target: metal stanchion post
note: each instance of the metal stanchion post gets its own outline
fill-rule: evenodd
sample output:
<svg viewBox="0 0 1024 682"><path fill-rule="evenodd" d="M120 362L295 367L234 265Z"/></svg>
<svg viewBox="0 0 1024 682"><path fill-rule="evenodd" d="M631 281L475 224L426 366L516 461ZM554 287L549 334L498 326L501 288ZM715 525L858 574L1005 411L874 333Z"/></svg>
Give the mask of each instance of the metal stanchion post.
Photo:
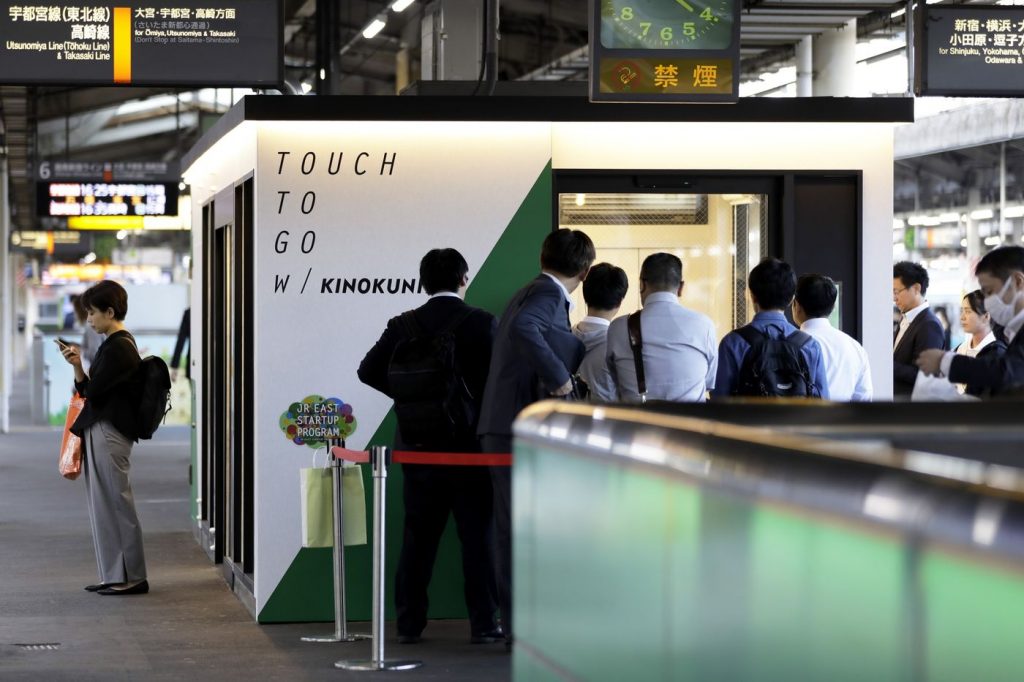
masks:
<svg viewBox="0 0 1024 682"><path fill-rule="evenodd" d="M335 667L348 670L365 671L392 670L407 670L416 668L422 665L422 661L408 660L385 660L384 655L384 628L385 542L385 506L387 466L387 449L380 446L370 448L370 456L374 482L373 525L372 634L371 660L341 660L335 663Z"/></svg>
<svg viewBox="0 0 1024 682"><path fill-rule="evenodd" d="M307 636L300 639L306 642L349 642L371 638L368 634L351 634L347 632L344 555L343 518L342 510L343 498L343 460L334 458L332 452L335 445L345 446L343 440L327 439L328 456L332 457L334 546L333 555L334 581L335 630L334 635Z"/></svg>

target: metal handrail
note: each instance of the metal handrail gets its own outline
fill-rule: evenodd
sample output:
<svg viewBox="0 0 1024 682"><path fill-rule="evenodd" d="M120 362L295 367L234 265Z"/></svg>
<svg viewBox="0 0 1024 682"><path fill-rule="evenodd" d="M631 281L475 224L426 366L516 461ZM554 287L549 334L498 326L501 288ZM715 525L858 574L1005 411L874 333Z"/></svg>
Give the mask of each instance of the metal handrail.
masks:
<svg viewBox="0 0 1024 682"><path fill-rule="evenodd" d="M640 466L664 476L680 476L699 486L710 486L766 501L836 515L846 519L891 526L921 537L1000 553L1018 560L1024 556L1024 469L935 453L895 448L882 440L837 440L772 429L621 406L605 406L549 401L532 405L521 413L515 425L516 444L536 442L551 450L604 459L626 467Z"/></svg>

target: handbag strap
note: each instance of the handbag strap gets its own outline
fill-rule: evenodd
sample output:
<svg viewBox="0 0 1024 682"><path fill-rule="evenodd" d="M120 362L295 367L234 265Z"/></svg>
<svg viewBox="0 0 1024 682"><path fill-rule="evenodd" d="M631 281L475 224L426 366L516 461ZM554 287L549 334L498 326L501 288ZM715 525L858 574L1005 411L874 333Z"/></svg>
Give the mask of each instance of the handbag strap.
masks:
<svg viewBox="0 0 1024 682"><path fill-rule="evenodd" d="M642 352L641 311L636 311L628 316L627 321L627 327L630 346L633 353L637 382L639 396L642 403L646 403L646 395L647 391Z"/></svg>

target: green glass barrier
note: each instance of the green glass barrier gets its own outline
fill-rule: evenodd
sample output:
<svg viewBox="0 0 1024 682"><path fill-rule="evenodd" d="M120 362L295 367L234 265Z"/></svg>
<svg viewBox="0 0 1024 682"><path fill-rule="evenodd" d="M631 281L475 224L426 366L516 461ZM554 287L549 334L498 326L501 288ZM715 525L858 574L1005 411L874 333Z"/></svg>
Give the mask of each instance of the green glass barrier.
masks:
<svg viewBox="0 0 1024 682"><path fill-rule="evenodd" d="M972 548L911 536L898 527L742 493L627 458L601 456L540 438L521 438L516 441L514 478L515 680L849 680L853 681L920 680L1024 680L1024 562L992 557L983 546Z"/></svg>

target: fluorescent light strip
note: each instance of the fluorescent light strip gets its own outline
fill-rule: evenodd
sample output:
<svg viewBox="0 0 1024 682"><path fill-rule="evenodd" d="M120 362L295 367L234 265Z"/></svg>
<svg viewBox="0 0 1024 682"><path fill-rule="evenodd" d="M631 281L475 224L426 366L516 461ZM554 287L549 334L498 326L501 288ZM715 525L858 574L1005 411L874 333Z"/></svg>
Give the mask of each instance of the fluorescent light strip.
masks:
<svg viewBox="0 0 1024 682"><path fill-rule="evenodd" d="M403 11L411 5L416 0L395 0L390 7L391 11L399 13Z"/></svg>
<svg viewBox="0 0 1024 682"><path fill-rule="evenodd" d="M372 20L362 32L362 36L366 39L371 39L377 35L386 25L386 21L379 16Z"/></svg>

